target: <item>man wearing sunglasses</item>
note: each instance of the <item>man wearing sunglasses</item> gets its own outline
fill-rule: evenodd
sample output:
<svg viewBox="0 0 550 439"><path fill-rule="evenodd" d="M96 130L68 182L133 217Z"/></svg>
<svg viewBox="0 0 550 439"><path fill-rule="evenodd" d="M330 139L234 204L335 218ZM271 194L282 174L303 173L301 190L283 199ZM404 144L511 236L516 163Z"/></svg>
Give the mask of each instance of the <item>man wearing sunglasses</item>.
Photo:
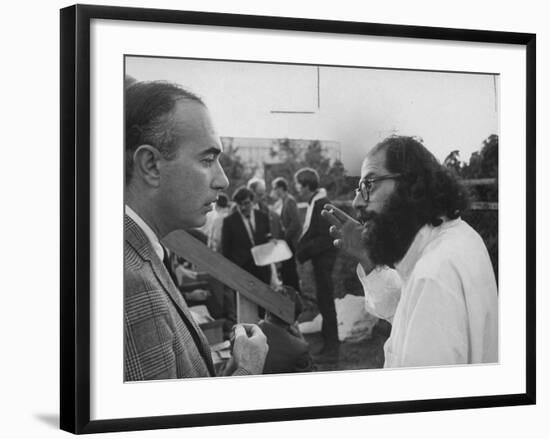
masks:
<svg viewBox="0 0 550 439"><path fill-rule="evenodd" d="M358 213L358 222L328 203L322 214L330 223L335 246L344 250L358 260L357 273L365 292L367 310L392 322L392 330L385 346L385 367L428 366L474 363L489 363L498 361L497 288L493 269L483 239L459 216L467 207L466 192L427 149L415 137L391 136L375 146L367 155L362 165L360 182L352 204Z"/></svg>

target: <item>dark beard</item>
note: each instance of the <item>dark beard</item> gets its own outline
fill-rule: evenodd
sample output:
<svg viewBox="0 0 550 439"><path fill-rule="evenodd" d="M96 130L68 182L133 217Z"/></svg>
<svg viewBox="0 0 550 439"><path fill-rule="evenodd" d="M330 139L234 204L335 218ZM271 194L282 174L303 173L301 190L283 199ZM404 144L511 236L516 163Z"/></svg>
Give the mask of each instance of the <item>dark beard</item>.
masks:
<svg viewBox="0 0 550 439"><path fill-rule="evenodd" d="M385 265L392 267L404 257L416 234L422 225L415 214L413 207L395 193L390 199L381 213L361 211L361 219L364 223L365 227L362 233L362 242L367 249L371 260L377 266Z"/></svg>

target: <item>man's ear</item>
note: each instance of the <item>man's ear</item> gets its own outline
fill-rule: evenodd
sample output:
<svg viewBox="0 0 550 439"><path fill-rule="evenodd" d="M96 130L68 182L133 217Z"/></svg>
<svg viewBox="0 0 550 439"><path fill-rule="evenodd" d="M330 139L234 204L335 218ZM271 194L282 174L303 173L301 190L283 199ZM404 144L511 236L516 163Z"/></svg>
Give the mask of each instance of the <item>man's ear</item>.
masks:
<svg viewBox="0 0 550 439"><path fill-rule="evenodd" d="M162 157L160 151L155 147L146 144L138 147L134 153L133 157L134 161L134 167L135 171L149 186L157 188L160 184L160 177L159 162Z"/></svg>

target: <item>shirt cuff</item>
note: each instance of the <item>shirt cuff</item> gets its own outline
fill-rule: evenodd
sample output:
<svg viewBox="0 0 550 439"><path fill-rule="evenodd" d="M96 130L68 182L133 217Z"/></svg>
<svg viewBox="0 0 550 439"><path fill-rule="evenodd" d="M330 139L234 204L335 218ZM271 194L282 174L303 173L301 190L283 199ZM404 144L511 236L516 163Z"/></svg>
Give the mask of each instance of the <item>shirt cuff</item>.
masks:
<svg viewBox="0 0 550 439"><path fill-rule="evenodd" d="M356 270L358 278L363 288L365 297L365 307L366 311L375 316L383 319L392 322L401 294L401 281L397 272L389 267L378 267L373 270L367 275L366 275L362 266L358 264Z"/></svg>

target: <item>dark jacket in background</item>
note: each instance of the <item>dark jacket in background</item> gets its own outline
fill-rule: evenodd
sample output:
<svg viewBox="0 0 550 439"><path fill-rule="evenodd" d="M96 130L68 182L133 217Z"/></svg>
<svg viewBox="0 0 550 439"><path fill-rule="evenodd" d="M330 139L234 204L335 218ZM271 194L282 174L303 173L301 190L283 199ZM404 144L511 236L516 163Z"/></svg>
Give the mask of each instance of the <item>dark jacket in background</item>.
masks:
<svg viewBox="0 0 550 439"><path fill-rule="evenodd" d="M271 271L269 266L263 267L259 267L255 265L251 252L252 244L241 216L240 211L236 210L223 220L222 233L222 254L227 258L264 282L270 284ZM269 220L266 214L253 208L251 215L255 215L255 228L254 235L255 245L263 244L269 241L270 235Z"/></svg>
<svg viewBox="0 0 550 439"><path fill-rule="evenodd" d="M331 202L325 197L315 201L311 219L309 227L304 235L299 239L296 254L297 260L301 263L311 260L313 268L315 281L317 304L323 319L322 326L322 333L325 344L338 344L337 318L334 301L334 287L332 277L332 272L336 261L337 251L333 244L333 239L329 233L330 223L320 215L324 205Z"/></svg>
<svg viewBox="0 0 550 439"><path fill-rule="evenodd" d="M302 227L298 211L297 204L293 196L289 194L284 198L280 217L283 230L283 236L293 254L291 258L282 262L281 267L281 279L283 284L292 287L300 293L301 289L296 264L295 255L297 243L301 233Z"/></svg>
<svg viewBox="0 0 550 439"><path fill-rule="evenodd" d="M283 239L283 235L281 219L279 215L268 207L268 206L264 201L259 201L256 206L255 209L259 210L268 216L271 236L274 239Z"/></svg>
<svg viewBox="0 0 550 439"><path fill-rule="evenodd" d="M329 199L325 197L315 201L310 223L309 227L305 234L298 241L296 252L296 258L301 263L325 253L335 255L337 251L333 245L333 239L329 233L330 224L326 219L321 216L321 212L325 204L330 203Z"/></svg>
<svg viewBox="0 0 550 439"><path fill-rule="evenodd" d="M292 195L288 194L286 198L283 200L283 204L281 212L281 221L284 231L284 238L287 243L291 244L295 249L302 230L297 204L295 199Z"/></svg>

